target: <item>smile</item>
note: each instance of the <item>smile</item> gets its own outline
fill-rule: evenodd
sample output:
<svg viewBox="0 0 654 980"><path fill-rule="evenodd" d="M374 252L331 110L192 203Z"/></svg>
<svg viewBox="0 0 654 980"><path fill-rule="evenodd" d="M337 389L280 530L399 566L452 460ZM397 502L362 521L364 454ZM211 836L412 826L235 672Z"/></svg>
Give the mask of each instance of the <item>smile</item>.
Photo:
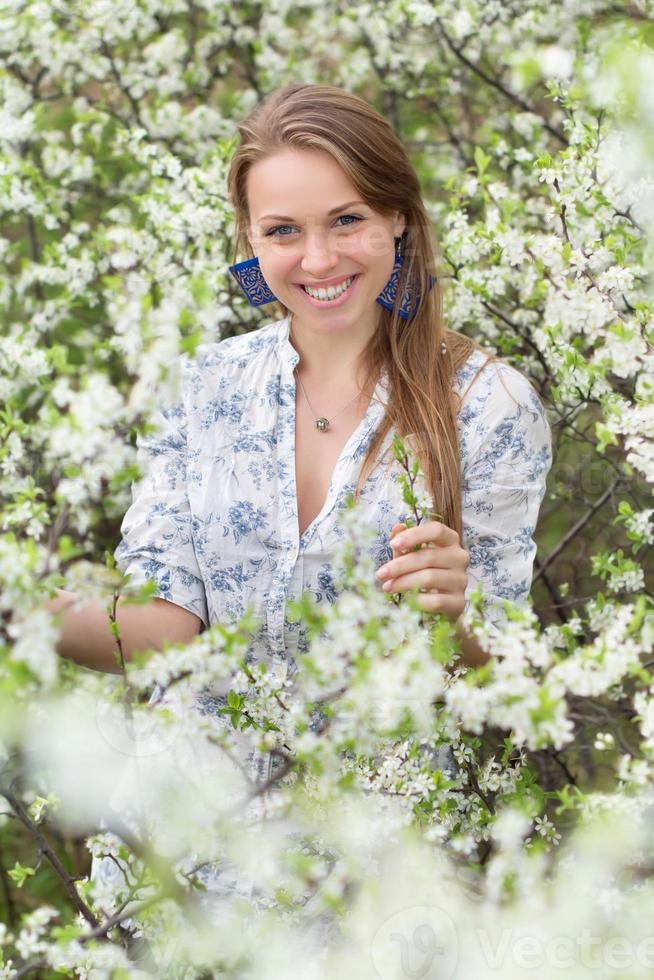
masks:
<svg viewBox="0 0 654 980"><path fill-rule="evenodd" d="M321 308L330 308L341 304L347 301L353 290L354 285L359 277L357 273L357 275L346 278L341 284L324 289L316 289L299 284L295 284L297 288L301 290L311 305Z"/></svg>

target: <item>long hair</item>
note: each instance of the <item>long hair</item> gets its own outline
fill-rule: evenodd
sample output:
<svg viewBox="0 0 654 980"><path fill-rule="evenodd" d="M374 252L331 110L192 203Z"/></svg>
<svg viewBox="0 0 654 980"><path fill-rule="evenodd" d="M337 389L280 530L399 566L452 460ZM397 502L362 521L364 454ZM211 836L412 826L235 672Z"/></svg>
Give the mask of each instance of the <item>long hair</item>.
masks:
<svg viewBox="0 0 654 980"><path fill-rule="evenodd" d="M247 235L250 219L246 189L248 170L258 161L289 148L318 149L328 152L343 169L365 203L384 216L398 211L406 217L402 267L393 311L380 307L378 328L361 356L369 386L386 367L389 386L387 408L364 458L355 491L357 498L374 465L388 430L412 439L408 446L418 455L436 516L462 536L461 491L457 417L460 401L452 387L454 373L474 350L483 350L476 341L444 327L440 277L429 291L429 276L437 274L431 224L423 203L418 177L402 143L387 120L361 98L333 85L293 84L270 93L238 127L240 142L231 161L227 182L229 198L236 215L234 262L239 255L254 257ZM420 299L416 314L408 321L399 315L399 305L407 281ZM285 317L291 312L281 301L277 302ZM441 341L445 341L447 353L441 353Z"/></svg>

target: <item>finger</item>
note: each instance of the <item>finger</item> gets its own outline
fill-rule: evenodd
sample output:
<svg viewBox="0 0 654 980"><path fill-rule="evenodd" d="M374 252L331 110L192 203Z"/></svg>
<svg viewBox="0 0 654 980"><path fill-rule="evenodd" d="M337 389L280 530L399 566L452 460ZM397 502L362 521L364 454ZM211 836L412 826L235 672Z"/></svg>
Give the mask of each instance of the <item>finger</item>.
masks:
<svg viewBox="0 0 654 980"><path fill-rule="evenodd" d="M446 616L451 622L455 622L461 615L465 607L465 597L460 593L432 592L419 592L413 589L407 597L426 613L436 614L440 613Z"/></svg>
<svg viewBox="0 0 654 980"><path fill-rule="evenodd" d="M455 622L459 618L463 611L464 607L464 599L459 595L443 593L439 594L427 593L422 594L418 593L416 597L417 605L426 612L435 614L440 613L446 616L451 622Z"/></svg>
<svg viewBox="0 0 654 980"><path fill-rule="evenodd" d="M406 592L413 588L435 588L444 593L455 594L462 594L467 584L467 575L459 570L441 569L429 567L395 577L385 582L382 587L385 592Z"/></svg>
<svg viewBox="0 0 654 980"><path fill-rule="evenodd" d="M403 531L407 529L407 525L404 523L397 523L392 527L390 534L390 542L392 551L394 555L398 553L403 554L407 553L409 549L404 547L398 550L393 542L393 538L395 537Z"/></svg>
<svg viewBox="0 0 654 980"><path fill-rule="evenodd" d="M412 549L424 544L432 543L438 546L450 546L459 544L458 533L443 523L435 521L431 521L408 529L401 534L401 541L397 541L397 536L392 543L394 547L401 549Z"/></svg>
<svg viewBox="0 0 654 980"><path fill-rule="evenodd" d="M392 578L425 568L438 568L465 573L469 563L469 554L461 549L441 548L436 547L432 549L426 548L397 554L378 570L385 573L380 577Z"/></svg>

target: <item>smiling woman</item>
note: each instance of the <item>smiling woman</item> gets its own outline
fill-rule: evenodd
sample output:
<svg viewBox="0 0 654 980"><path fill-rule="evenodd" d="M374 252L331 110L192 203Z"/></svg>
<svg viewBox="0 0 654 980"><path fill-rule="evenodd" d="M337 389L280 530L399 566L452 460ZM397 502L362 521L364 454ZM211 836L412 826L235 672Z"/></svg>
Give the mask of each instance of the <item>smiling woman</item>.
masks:
<svg viewBox="0 0 654 980"><path fill-rule="evenodd" d="M469 338L444 328L440 284L434 277L433 232L424 207L417 177L400 140L383 117L364 101L334 86L298 85L271 94L239 127L241 138L228 175L229 194L236 213L236 252L252 256L230 267L253 305L277 301L284 319L258 332L261 341L272 328L290 355L291 376L279 371L280 398L291 396L297 409L288 424L296 436L287 453L276 458L281 473L289 465L296 471L293 491L300 533L318 535L320 557L327 562L338 533L338 505L348 489L355 489L361 513L378 531L380 557L391 557L391 537L402 525L403 501L390 501L392 480L381 480L386 492L372 504L393 433L414 434L436 520L427 535L440 546L387 566L384 590L400 592L417 585L425 590L421 602L427 611L441 612L457 624L465 658L474 663L487 657L459 621L474 587L482 585L489 620L497 622L503 617L502 598L527 602L535 548L532 537L551 459L550 430L537 394L523 376ZM275 526L275 501L269 498L263 506ZM342 458L351 454L352 466L345 471ZM445 546L445 528L455 536Z"/></svg>
<svg viewBox="0 0 654 980"><path fill-rule="evenodd" d="M300 368L305 376L315 375L319 360L320 374L356 389L355 362L377 330L378 319L375 301L392 274L396 241L406 229L406 219L398 210L388 215L357 197L355 187L335 158L324 149L291 147L256 161L250 168L246 179L249 208L248 240L258 258L262 274L275 296L288 308L294 310L293 333L298 338L311 337ZM269 213L277 201L285 201L287 217ZM316 209L317 200L327 206ZM357 213L347 212L357 206Z"/></svg>
<svg viewBox="0 0 654 980"><path fill-rule="evenodd" d="M239 127L240 139L228 175L228 192L236 217L236 250L247 257L229 268L254 306L276 301L283 315L247 334L200 346L194 358L180 357L181 395L154 418L156 431L139 441L142 478L123 522L115 560L134 583L154 581L159 602L192 620L171 625L170 639L215 623L236 623L250 606L259 625L251 651L292 675L297 652L306 649L305 627L286 618L287 603L309 590L318 601L334 602L333 557L344 533L341 521L345 499L354 491L361 519L373 528L380 589L396 593L418 588L423 611L443 615L456 625L464 658L474 664L488 657L461 621L475 587L481 587L491 628L504 617L503 600L527 603L536 548L533 535L551 461L550 430L542 405L526 378L466 336L445 329L430 226L415 171L403 145L384 117L359 97L332 86L296 85L273 92ZM435 519L396 537L410 515L393 473L392 440L412 436ZM122 613L127 656L144 643L159 646L169 637L157 627L165 621L152 606ZM84 632L83 614L67 610L60 653L84 660L74 636ZM89 649L86 662L110 670L107 629L102 656ZM72 599L62 595L57 601L66 611Z"/></svg>
<svg viewBox="0 0 654 980"><path fill-rule="evenodd" d="M445 328L430 225L416 174L402 143L384 117L362 99L334 86L294 85L271 93L239 127L240 141L230 166L227 188L236 215L236 253L247 256L229 268L254 306L276 301L283 315L247 334L200 346L193 358L180 357L180 398L157 413L154 432L139 439L141 479L123 523L115 560L134 583L155 582L157 599L191 620L174 625L183 635L215 623L235 623L251 608L259 625L251 651L292 675L296 652L306 649L305 627L286 618L287 603L309 590L317 601L334 602L333 556L344 535L341 517L346 499L354 491L361 519L375 530L374 557L386 592L399 593L418 588L421 608L454 622L467 663L483 662L488 656L462 622L473 591L480 586L490 628L505 617L504 600L527 603L536 548L533 536L551 462L551 433L540 399L525 377L468 337ZM412 438L435 519L396 537L410 515L393 473L394 435ZM128 656L143 643L159 646L167 640L153 606L131 612L125 647ZM85 627L69 612L61 652L84 662L72 635ZM109 654L85 654L88 663L108 670Z"/></svg>
<svg viewBox="0 0 654 980"><path fill-rule="evenodd" d="M381 592L400 593L417 589L420 608L455 623L465 661L479 664L488 656L462 621L474 588L481 587L490 631L505 615L504 600L527 603L536 548L533 535L551 461L551 432L540 400L526 378L466 336L445 329L430 226L414 168L390 124L364 100L332 86L298 85L275 91L239 127L241 139L229 168L228 193L236 215L236 253L246 257L229 268L254 306L277 302L282 315L243 335L205 344L177 361L181 382L176 397L155 415L153 429L139 440L140 479L122 525L115 561L134 584L153 582L167 618L152 604L116 614L126 652L193 636L203 626L237 624L249 610L257 624L248 654L281 683L291 682L309 642L306 624L287 614L288 603L308 591L317 603L335 603L338 593L333 573L334 557L346 534L345 503L354 491L360 520L374 531L372 553ZM411 527L393 453L395 435L411 440L425 476L423 489L436 519ZM90 618L74 619L72 611L64 621L64 654L99 659L92 651L80 655ZM240 765L257 781L271 778L276 756L247 744ZM222 710L229 683L223 688L197 692L198 705L227 726Z"/></svg>

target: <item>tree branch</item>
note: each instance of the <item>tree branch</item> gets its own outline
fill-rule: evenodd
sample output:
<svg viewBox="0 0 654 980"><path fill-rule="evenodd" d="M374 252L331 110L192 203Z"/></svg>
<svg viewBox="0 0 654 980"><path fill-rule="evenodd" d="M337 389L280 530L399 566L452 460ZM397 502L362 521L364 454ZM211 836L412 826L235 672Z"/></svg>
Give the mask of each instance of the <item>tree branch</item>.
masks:
<svg viewBox="0 0 654 980"><path fill-rule="evenodd" d="M499 79L488 74L464 55L462 50L451 41L440 20L437 17L436 22L439 28L440 32L448 47L458 59L463 64L487 84L494 88L524 111L540 117L543 121L544 128L564 146L568 147L568 141L565 134L549 123L536 109L517 94L506 87Z"/></svg>
<svg viewBox="0 0 654 980"><path fill-rule="evenodd" d="M8 802L19 820L28 831L36 843L39 853L45 856L62 882L73 905L82 915L91 926L96 927L100 924L91 910L81 898L75 886L75 879L70 876L47 840L40 826L33 821L29 816L26 809L18 797L8 787L0 786L0 793Z"/></svg>
<svg viewBox="0 0 654 980"><path fill-rule="evenodd" d="M542 576L544 571L564 549L575 536L585 527L596 512L600 509L613 493L620 482L620 478L616 478L606 490L595 502L592 506L563 537L559 543L547 557L540 563L538 572L532 581L532 585Z"/></svg>

